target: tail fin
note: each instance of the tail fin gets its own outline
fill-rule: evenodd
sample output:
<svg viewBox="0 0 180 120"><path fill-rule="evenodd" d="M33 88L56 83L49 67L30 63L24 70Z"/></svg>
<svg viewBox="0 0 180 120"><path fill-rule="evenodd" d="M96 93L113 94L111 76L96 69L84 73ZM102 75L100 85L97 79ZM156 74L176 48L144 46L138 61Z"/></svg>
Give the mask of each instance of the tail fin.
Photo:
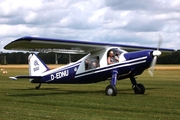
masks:
<svg viewBox="0 0 180 120"><path fill-rule="evenodd" d="M50 70L43 61L39 58L38 57L36 54L30 54L28 58L29 66L29 75L32 76L40 76L40 74L46 71Z"/></svg>

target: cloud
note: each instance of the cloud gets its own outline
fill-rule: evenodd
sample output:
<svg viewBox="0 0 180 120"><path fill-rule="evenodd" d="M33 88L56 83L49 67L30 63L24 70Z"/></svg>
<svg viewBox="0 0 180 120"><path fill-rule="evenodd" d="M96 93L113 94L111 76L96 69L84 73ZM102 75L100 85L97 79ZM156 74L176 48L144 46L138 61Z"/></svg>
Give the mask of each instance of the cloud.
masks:
<svg viewBox="0 0 180 120"><path fill-rule="evenodd" d="M15 0L17 1L9 0L0 1L0 47L2 51L3 46L13 40L23 36L36 36L54 38L72 39L81 40L97 41L119 43L137 45L153 46L156 47L159 32L163 36L164 40L162 47L172 47L176 49L180 49L179 48L175 41L179 41L180 35L180 2L177 0L153 0L149 1L139 0L112 0L114 1L107 0L101 1L93 0L89 1L83 0L65 0L67 1L59 0L41 0L31 1Z"/></svg>
<svg viewBox="0 0 180 120"><path fill-rule="evenodd" d="M149 1L139 0L124 0L126 1L122 0L112 0L114 1L105 0L105 2L106 6L107 6L114 10L128 10L143 11L147 11L155 13L155 12L158 13L170 12L174 11L179 12L180 10L179 5L180 7L180 2L177 0L168 0L170 1L162 0L153 0Z"/></svg>

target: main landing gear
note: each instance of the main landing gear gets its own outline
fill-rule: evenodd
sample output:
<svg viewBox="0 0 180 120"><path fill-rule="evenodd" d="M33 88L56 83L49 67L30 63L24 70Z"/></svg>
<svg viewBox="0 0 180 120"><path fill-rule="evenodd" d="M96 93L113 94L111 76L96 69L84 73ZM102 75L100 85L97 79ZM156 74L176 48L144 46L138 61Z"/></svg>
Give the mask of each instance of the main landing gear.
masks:
<svg viewBox="0 0 180 120"><path fill-rule="evenodd" d="M115 69L112 73L111 84L107 86L105 90L105 94L108 96L116 96L117 94L116 81L117 83L117 75L118 73ZM130 77L130 78L132 85L132 87L134 91L135 94L144 94L145 92L145 88L143 84L137 84L136 80L134 76Z"/></svg>
<svg viewBox="0 0 180 120"><path fill-rule="evenodd" d="M34 88L38 90L41 86L41 83L39 83L39 85Z"/></svg>
<svg viewBox="0 0 180 120"><path fill-rule="evenodd" d="M115 70L113 70L112 73L111 84L107 86L105 90L105 94L108 96L116 96L117 94L116 81L117 83L117 76L118 72Z"/></svg>

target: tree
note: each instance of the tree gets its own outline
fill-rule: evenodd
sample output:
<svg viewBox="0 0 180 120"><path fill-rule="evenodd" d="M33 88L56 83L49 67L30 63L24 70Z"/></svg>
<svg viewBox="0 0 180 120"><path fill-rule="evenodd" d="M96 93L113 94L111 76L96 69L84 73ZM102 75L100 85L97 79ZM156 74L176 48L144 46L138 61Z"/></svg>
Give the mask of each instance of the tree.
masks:
<svg viewBox="0 0 180 120"><path fill-rule="evenodd" d="M163 57L160 56L157 61L158 64L180 64L180 51L177 51L171 54L166 56L161 56Z"/></svg>

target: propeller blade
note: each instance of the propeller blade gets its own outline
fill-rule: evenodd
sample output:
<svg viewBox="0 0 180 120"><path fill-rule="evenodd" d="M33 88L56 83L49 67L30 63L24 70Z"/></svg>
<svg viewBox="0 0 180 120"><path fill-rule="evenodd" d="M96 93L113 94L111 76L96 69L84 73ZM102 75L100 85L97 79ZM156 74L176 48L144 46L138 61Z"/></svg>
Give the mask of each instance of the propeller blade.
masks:
<svg viewBox="0 0 180 120"><path fill-rule="evenodd" d="M154 74L152 71L152 70L149 69L148 72L149 73L152 78Z"/></svg>
<svg viewBox="0 0 180 120"><path fill-rule="evenodd" d="M155 66L157 61L157 57L161 55L161 51L159 51L159 49L162 43L163 39L161 35L159 33L159 38L158 43L157 50L153 51L153 54L152 55L154 56L149 69L148 72L153 78Z"/></svg>
<svg viewBox="0 0 180 120"><path fill-rule="evenodd" d="M160 47L162 43L163 39L161 35L159 33L159 37L157 50L159 50Z"/></svg>
<svg viewBox="0 0 180 120"><path fill-rule="evenodd" d="M151 63L150 70L149 68L148 72L153 78L155 66L157 61L157 56L155 56L152 61Z"/></svg>

